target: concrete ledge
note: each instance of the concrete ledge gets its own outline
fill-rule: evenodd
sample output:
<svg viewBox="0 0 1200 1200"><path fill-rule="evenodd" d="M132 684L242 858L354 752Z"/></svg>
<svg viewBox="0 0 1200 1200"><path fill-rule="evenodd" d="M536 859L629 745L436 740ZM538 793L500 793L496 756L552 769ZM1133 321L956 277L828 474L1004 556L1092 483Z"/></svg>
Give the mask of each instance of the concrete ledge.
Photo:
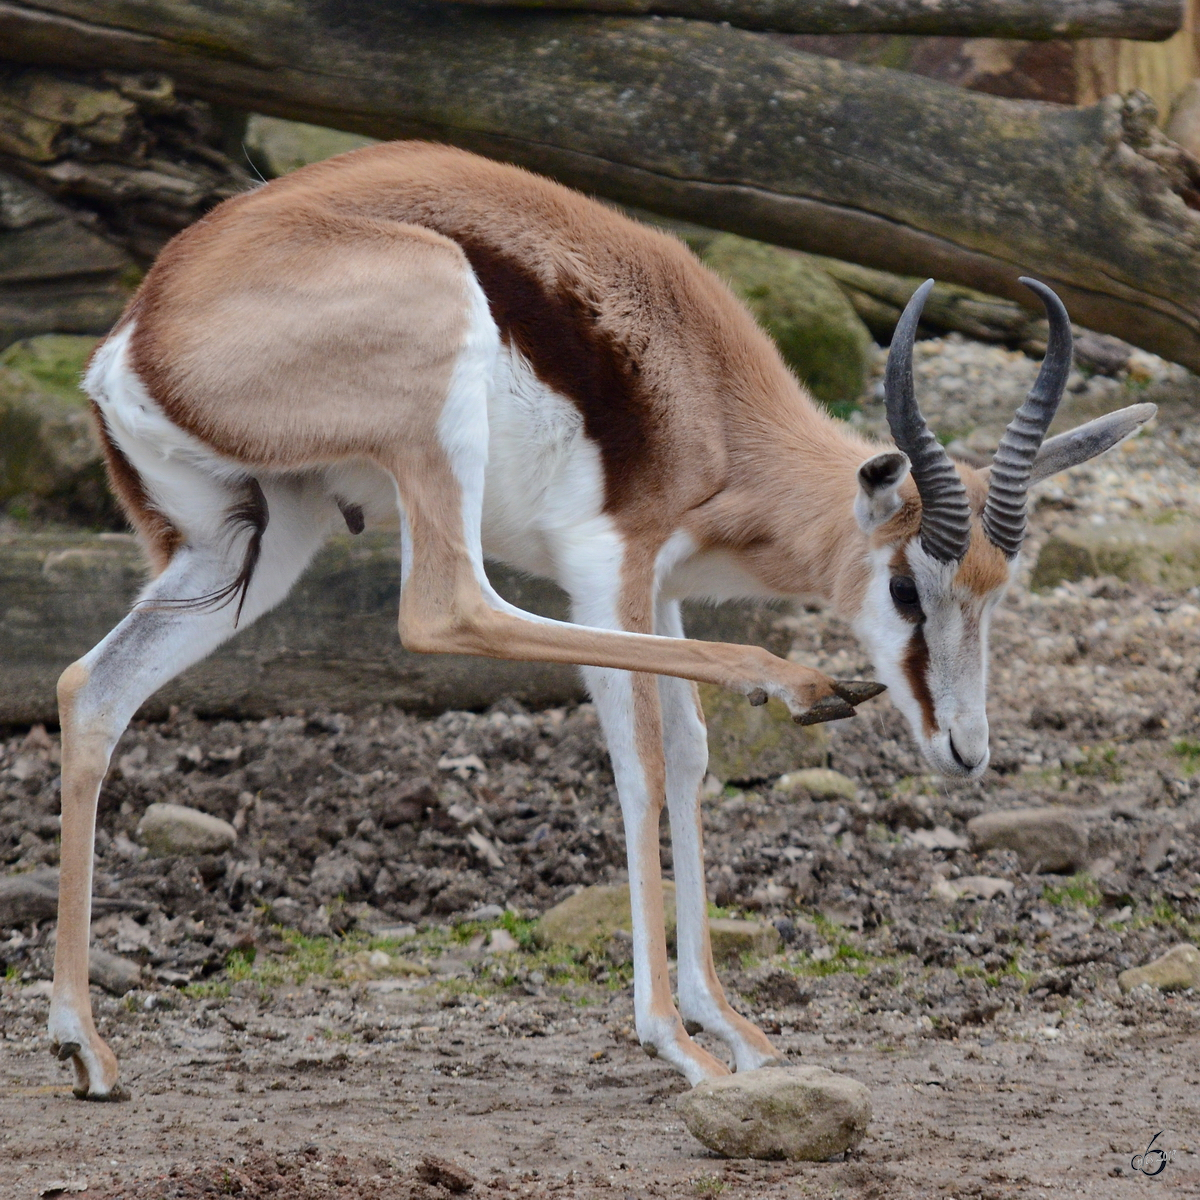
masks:
<svg viewBox="0 0 1200 1200"><path fill-rule="evenodd" d="M412 654L401 648L396 627L399 593L398 543L395 534L332 538L283 604L153 696L138 715L159 718L174 704L207 715L246 718L325 707L348 712L383 703L422 713L486 707L507 695L529 706L547 706L582 699L583 691L575 667L506 661L465 656ZM0 725L58 721L54 686L60 671L98 642L125 615L145 576L137 541L129 535L95 535L32 535L0 543ZM684 617L691 635L707 639L757 643L785 653L790 640L770 609L741 605L690 606ZM540 615L566 619L568 599L555 585L490 565L492 583L511 602Z"/></svg>

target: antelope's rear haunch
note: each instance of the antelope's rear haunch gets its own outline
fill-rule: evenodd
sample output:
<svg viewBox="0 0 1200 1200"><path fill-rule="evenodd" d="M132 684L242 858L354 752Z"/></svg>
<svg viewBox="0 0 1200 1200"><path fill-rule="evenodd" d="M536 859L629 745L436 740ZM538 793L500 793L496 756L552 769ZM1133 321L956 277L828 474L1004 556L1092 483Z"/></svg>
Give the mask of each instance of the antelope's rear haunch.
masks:
<svg viewBox="0 0 1200 1200"><path fill-rule="evenodd" d="M680 621L681 599L820 595L854 623L928 760L946 774L979 775L988 761L985 697L987 620L1009 581L1024 531L1025 494L1031 482L1102 452L1153 414L1144 404L1042 444L1070 363L1070 325L1054 293L1032 281L1051 314L1051 345L1041 375L987 473L953 465L924 424L912 394L911 345L927 284L905 311L887 367L887 410L898 451L871 445L817 409L744 308L680 243L533 174L444 147L402 142L365 149L307 168L223 204L168 245L86 374L107 449L110 478L158 573L128 617L59 681L63 758L60 911L50 1029L60 1058L74 1060L78 1096L117 1096L118 1065L91 1022L87 957L96 798L114 746L135 710L155 690L281 601L330 531L401 513L403 582L398 630L409 649L581 664L608 740L625 823L633 907L636 1029L643 1044L694 1082L728 1072L685 1031L698 1025L725 1043L738 1071L776 1061L769 1039L727 1004L710 958L698 799L708 753L694 680L720 684L759 702L778 696L799 722L847 717L881 685L833 679L757 648L686 640ZM488 556L554 579L572 596L572 624L533 617L500 599L484 573ZM658 827L664 801L670 810L678 909L678 1011L672 1001L663 929Z"/></svg>

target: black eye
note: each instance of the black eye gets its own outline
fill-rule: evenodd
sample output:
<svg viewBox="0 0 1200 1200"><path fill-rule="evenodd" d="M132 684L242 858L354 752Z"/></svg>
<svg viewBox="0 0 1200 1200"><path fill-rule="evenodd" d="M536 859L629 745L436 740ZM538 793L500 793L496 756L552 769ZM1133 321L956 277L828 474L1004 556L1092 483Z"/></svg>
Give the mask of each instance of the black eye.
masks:
<svg viewBox="0 0 1200 1200"><path fill-rule="evenodd" d="M919 594L913 578L905 576L893 576L890 581L890 594L893 602L901 615L909 619L922 619L924 614L921 607Z"/></svg>

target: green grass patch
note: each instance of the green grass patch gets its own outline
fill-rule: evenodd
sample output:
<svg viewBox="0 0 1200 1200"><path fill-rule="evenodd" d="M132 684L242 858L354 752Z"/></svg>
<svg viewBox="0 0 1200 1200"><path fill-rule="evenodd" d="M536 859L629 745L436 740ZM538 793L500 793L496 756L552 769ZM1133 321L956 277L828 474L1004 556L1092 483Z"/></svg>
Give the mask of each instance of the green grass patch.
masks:
<svg viewBox="0 0 1200 1200"><path fill-rule="evenodd" d="M808 957L792 968L796 974L811 977L823 977L847 972L862 976L869 974L872 969L887 965L895 965L895 959L873 956L845 941L839 941L834 948L832 957L825 959L815 959Z"/></svg>
<svg viewBox="0 0 1200 1200"><path fill-rule="evenodd" d="M1195 773L1200 766L1200 742L1192 739L1182 739L1174 743L1172 750L1182 761L1182 768L1185 774L1189 776Z"/></svg>
<svg viewBox="0 0 1200 1200"><path fill-rule="evenodd" d="M231 994L231 988L229 983L223 980L206 980L185 985L181 990L184 995L194 1000L217 999L227 999Z"/></svg>
<svg viewBox="0 0 1200 1200"><path fill-rule="evenodd" d="M1069 769L1077 776L1088 778L1097 778L1112 782L1120 782L1124 776L1117 755L1116 748L1112 746L1094 747L1084 746L1079 748L1083 756L1081 760L1069 765Z"/></svg>
<svg viewBox="0 0 1200 1200"><path fill-rule="evenodd" d="M1046 885L1043 890L1043 899L1055 906L1073 905L1091 909L1099 907L1102 902L1102 894L1094 879L1086 872L1080 872L1070 877L1060 886Z"/></svg>
<svg viewBox="0 0 1200 1200"><path fill-rule="evenodd" d="M505 929L517 942L522 950L533 950L537 944L537 921L523 918L510 911L506 911L499 919L488 921L470 921L462 922L454 926L451 939L460 944L467 944L481 934L485 935L497 928Z"/></svg>

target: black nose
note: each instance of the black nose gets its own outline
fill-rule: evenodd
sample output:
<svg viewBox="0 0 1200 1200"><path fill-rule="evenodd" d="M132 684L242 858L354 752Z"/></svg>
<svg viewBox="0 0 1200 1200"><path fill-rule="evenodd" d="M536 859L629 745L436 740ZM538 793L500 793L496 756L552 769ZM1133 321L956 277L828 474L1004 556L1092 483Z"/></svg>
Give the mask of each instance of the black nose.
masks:
<svg viewBox="0 0 1200 1200"><path fill-rule="evenodd" d="M967 763L962 757L958 751L951 732L949 736L949 746L952 755L957 764L964 769L968 773L972 771L978 766L978 762L974 763Z"/></svg>

